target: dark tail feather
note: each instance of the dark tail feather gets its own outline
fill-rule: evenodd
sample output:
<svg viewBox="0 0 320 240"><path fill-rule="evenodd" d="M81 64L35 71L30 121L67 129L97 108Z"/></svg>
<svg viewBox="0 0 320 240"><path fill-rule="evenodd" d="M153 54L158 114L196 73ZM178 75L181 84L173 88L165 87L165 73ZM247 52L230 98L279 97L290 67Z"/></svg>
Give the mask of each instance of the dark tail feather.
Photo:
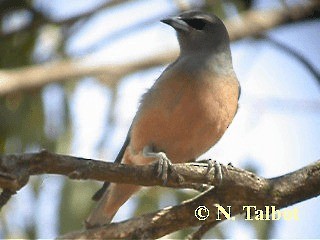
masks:
<svg viewBox="0 0 320 240"><path fill-rule="evenodd" d="M127 147L130 141L130 135L131 125L130 128L128 132L127 136L123 145L114 162L119 164L120 163L121 163L123 157ZM110 182L104 182L103 186L92 196L92 200L96 201L100 200L110 184Z"/></svg>
<svg viewBox="0 0 320 240"><path fill-rule="evenodd" d="M103 186L92 196L92 200L96 201L100 200L110 184L110 182L104 182Z"/></svg>

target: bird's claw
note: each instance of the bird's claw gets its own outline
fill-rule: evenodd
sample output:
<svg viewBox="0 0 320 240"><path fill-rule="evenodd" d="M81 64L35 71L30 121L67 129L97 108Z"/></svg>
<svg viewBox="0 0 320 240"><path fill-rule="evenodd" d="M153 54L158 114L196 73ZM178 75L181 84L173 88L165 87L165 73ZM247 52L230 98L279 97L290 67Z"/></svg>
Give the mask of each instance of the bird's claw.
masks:
<svg viewBox="0 0 320 240"><path fill-rule="evenodd" d="M223 179L222 170L220 163L218 161L210 159L205 159L207 160L201 160L196 162L207 163L207 170L205 176L209 176L213 171L215 177L217 181L217 185L215 186L220 186L222 182Z"/></svg>
<svg viewBox="0 0 320 240"><path fill-rule="evenodd" d="M157 176L162 179L162 180L165 186L166 185L168 180L168 174L169 168L171 171L172 164L170 160L166 155L164 152L155 153L157 154L158 161L157 162L158 167L157 170Z"/></svg>
<svg viewBox="0 0 320 240"><path fill-rule="evenodd" d="M145 157L149 157L156 158L157 160L155 164L157 164L157 176L162 179L164 185L166 185L168 180L168 175L169 171L175 173L177 175L179 183L181 183L184 181L183 177L176 173L172 166L172 162L170 160L166 155L164 152L154 152L152 148L149 146L143 148L143 156Z"/></svg>
<svg viewBox="0 0 320 240"><path fill-rule="evenodd" d="M215 175L217 179L217 186L220 186L222 182L223 179L222 170L220 163L216 161L214 161L214 165Z"/></svg>

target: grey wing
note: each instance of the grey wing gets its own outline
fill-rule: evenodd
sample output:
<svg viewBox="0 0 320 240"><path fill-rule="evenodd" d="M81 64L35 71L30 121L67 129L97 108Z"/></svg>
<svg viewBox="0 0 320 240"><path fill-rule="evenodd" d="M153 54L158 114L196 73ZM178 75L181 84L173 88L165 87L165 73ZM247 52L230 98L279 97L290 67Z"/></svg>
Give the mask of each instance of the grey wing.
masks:
<svg viewBox="0 0 320 240"><path fill-rule="evenodd" d="M129 144L130 140L130 134L131 126L127 134L125 141L118 154L114 162L115 163L121 163L121 161L123 157L124 153L126 149ZM92 196L92 200L96 201L100 200L104 193L107 189L110 183L111 182L104 182L103 186Z"/></svg>

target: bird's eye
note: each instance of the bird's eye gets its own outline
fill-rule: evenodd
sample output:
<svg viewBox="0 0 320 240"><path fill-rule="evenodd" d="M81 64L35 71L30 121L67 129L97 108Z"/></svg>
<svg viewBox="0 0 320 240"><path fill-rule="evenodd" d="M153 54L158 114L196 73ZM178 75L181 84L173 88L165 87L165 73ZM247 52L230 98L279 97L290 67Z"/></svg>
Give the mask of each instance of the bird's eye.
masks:
<svg viewBox="0 0 320 240"><path fill-rule="evenodd" d="M197 30L203 30L204 26L205 28L206 22L202 19L184 19L184 20L188 25Z"/></svg>

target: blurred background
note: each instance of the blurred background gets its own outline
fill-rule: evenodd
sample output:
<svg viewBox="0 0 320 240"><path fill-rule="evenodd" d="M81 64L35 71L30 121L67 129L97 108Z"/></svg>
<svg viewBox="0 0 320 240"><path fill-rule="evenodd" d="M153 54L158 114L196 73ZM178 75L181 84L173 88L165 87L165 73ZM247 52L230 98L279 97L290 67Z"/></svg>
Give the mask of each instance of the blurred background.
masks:
<svg viewBox="0 0 320 240"><path fill-rule="evenodd" d="M159 22L163 18L184 10L198 8L214 13L229 23L228 28L233 41L231 46L234 66L242 88L239 110L231 126L219 143L201 158L214 158L224 164L231 162L235 166L252 170L264 177L273 177L293 171L320 159L319 139L320 135L320 18L319 7L305 13L306 6L318 1L296 0L227 0L152 0L90 0L0 0L0 154L36 152L44 148L54 152L107 161L113 161L123 142L138 105L140 97L153 83L163 70L178 55L178 46L173 29ZM91 181L73 181L61 176L44 175L31 178L28 185L19 191L0 212L0 238L52 238L80 228L94 203L90 198L102 183ZM236 221L225 221L209 232L207 238L320 238L320 199L316 198L295 205L299 212L299 221L259 222L249 222L238 216ZM157 187L143 190L128 201L117 214L114 221L124 220L133 216L176 204L195 195L193 190L176 190ZM168 238L181 238L195 229L188 229L171 234ZM267 31L259 31L260 22L270 24ZM257 16L249 24L244 16ZM258 29L254 35L249 31ZM293 6L296 10L290 11Z"/></svg>

